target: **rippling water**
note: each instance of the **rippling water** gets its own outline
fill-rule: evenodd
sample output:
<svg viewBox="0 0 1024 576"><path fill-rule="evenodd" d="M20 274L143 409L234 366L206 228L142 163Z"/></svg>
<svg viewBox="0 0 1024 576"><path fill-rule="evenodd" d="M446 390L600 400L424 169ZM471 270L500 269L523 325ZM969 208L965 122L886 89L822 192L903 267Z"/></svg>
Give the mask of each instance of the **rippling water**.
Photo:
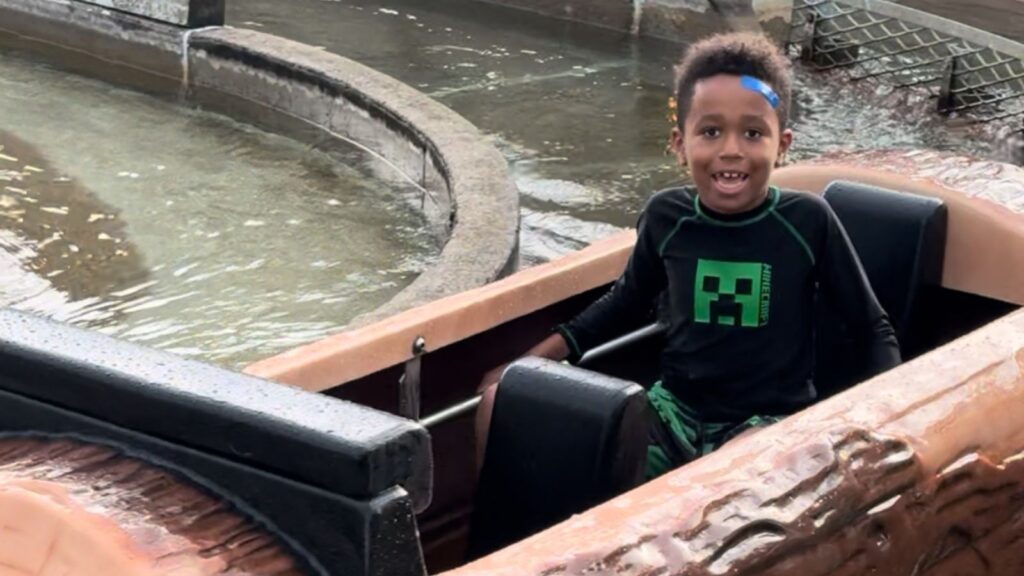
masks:
<svg viewBox="0 0 1024 576"><path fill-rule="evenodd" d="M333 150L329 154L221 117L55 70L8 52L0 52L0 275L0 304L27 310L156 347L236 367L335 332L355 316L381 305L418 275L435 258L439 248L414 207L419 194L358 149Z"/></svg>
<svg viewBox="0 0 1024 576"><path fill-rule="evenodd" d="M574 250L623 227L632 226L641 207L654 190L680 182L678 170L664 153L670 127L667 105L673 66L682 51L678 46L634 39L630 36L463 0L292 0L234 0L228 3L228 24L256 29L303 41L363 62L406 82L443 102L492 136L506 156L521 192L523 225L521 256L526 266ZM798 159L833 150L883 147L926 148L986 153L988 146L926 112L935 105L928 101L902 102L894 95L880 95L797 68L793 128L796 135L791 158Z"/></svg>

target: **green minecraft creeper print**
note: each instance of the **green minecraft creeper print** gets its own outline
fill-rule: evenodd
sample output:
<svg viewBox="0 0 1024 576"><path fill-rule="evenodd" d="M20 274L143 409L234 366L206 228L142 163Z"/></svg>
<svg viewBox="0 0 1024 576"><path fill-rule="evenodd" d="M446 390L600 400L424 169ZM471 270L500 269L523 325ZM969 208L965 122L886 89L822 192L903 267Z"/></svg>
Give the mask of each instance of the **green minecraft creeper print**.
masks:
<svg viewBox="0 0 1024 576"><path fill-rule="evenodd" d="M746 327L758 327L767 325L771 290L771 265L760 263L730 262L700 259L697 265L694 296L694 321L698 323Z"/></svg>

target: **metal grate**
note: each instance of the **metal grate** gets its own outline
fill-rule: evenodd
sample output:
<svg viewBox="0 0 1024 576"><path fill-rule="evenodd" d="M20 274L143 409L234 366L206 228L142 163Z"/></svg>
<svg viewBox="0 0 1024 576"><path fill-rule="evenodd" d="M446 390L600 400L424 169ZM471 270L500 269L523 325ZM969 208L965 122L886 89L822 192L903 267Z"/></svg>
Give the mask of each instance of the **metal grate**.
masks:
<svg viewBox="0 0 1024 576"><path fill-rule="evenodd" d="M842 70L850 80L886 83L895 88L917 87L928 91L935 101L937 112L948 115L955 114L976 122L1004 121L1018 125L1024 118L1024 46L1009 40L935 16L888 2L869 0L796 0L789 44L802 60L818 70Z"/></svg>

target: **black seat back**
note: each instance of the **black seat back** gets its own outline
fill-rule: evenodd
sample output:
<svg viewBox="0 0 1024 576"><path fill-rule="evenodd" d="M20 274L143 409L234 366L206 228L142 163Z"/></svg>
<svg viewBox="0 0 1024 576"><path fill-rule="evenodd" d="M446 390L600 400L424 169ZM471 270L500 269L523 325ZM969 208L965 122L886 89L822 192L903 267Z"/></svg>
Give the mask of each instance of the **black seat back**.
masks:
<svg viewBox="0 0 1024 576"><path fill-rule="evenodd" d="M536 358L526 358L511 365L502 378L495 401L485 460L477 490L471 527L469 557L476 559L585 510L641 483L646 452L647 426L647 400L643 388L636 384L567 365Z"/></svg>
<svg viewBox="0 0 1024 576"><path fill-rule="evenodd" d="M904 352L916 349L913 322L915 301L922 287L941 284L942 271L947 228L947 211L945 205L939 200L846 181L836 181L827 186L823 196L835 212L850 238L879 302L888 314ZM856 346L854 340L849 338L836 311L836 304L824 301L819 316L816 350L816 383L821 394L827 396L858 382L867 376L862 370L865 349Z"/></svg>
<svg viewBox="0 0 1024 576"><path fill-rule="evenodd" d="M115 449L183 476L276 533L305 562L304 575L387 576L425 572L414 512L430 504L433 472L430 438L423 427L404 419L340 400L244 375L0 307L0 437L69 438Z"/></svg>

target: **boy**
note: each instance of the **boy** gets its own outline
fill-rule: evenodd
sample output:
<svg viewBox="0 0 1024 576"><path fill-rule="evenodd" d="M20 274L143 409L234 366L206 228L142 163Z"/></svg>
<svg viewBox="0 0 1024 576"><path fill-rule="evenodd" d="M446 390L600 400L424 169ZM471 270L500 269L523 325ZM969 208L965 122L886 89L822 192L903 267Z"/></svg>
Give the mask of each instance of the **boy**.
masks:
<svg viewBox="0 0 1024 576"><path fill-rule="evenodd" d="M811 404L817 398L811 375L815 291L821 289L837 302L852 334L871 342L871 373L885 371L901 362L894 331L874 295L844 230L827 204L815 195L784 191L768 185L769 176L789 148L793 136L787 126L791 89L787 59L765 37L739 33L712 37L691 46L677 70L676 93L678 120L671 134L671 147L680 165L688 168L695 185L661 191L650 199L639 219L636 244L625 271L607 294L527 354L574 362L588 349L624 333L637 317L646 316L660 292L667 290L669 314L667 344L662 356L663 379L647 393L656 416L651 428L647 467L649 479L704 455L744 432L772 423ZM478 430L485 433L494 387L486 393Z"/></svg>

